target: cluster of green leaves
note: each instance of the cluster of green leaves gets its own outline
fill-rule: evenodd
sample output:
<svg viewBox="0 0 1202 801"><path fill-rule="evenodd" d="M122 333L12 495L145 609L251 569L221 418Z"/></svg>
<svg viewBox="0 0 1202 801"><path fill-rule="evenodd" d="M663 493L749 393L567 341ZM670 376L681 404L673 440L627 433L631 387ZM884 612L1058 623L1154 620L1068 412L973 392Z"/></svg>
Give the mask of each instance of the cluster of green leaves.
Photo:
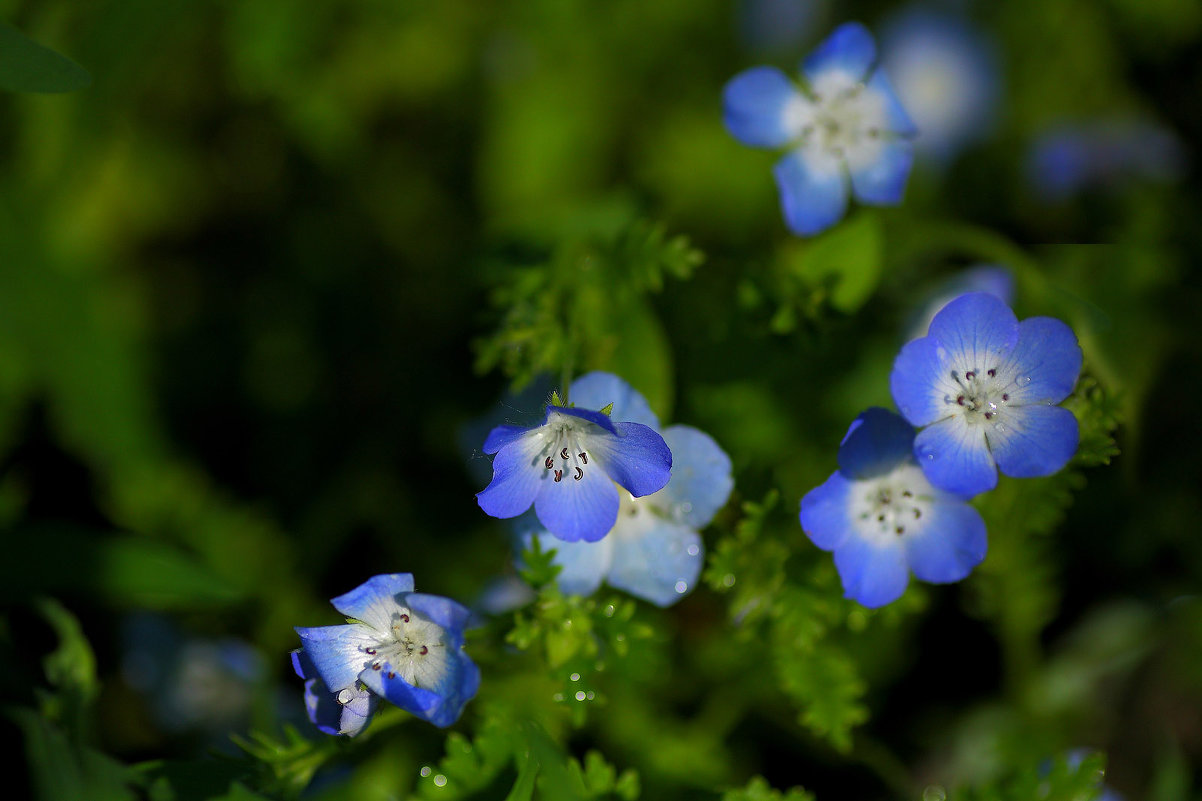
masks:
<svg viewBox="0 0 1202 801"><path fill-rule="evenodd" d="M567 368L625 369L622 373L634 382L643 373L629 348L658 348L664 361L668 358L665 336L645 302L646 294L662 291L666 278L689 279L704 257L684 236L669 236L662 225L635 220L559 244L543 263L502 269L490 299L502 318L494 333L477 341L477 370L485 371L498 367L520 387L541 373L558 375Z"/></svg>
<svg viewBox="0 0 1202 801"><path fill-rule="evenodd" d="M1029 767L1024 770L1010 773L991 783L954 792L950 797L951 801L1092 801L1101 795L1106 758L1101 753L1092 753L1078 760L1063 756L1044 764Z"/></svg>

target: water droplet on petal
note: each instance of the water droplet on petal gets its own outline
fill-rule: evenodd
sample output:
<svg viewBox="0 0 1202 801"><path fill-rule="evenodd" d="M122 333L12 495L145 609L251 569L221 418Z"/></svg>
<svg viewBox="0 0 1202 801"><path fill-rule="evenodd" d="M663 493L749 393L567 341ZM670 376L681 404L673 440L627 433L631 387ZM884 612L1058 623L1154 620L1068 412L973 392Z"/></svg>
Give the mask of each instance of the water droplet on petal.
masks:
<svg viewBox="0 0 1202 801"><path fill-rule="evenodd" d="M1004 423L1000 423L995 424L994 428L997 433L1006 433L1007 429Z"/></svg>
<svg viewBox="0 0 1202 801"><path fill-rule="evenodd" d="M674 589L678 594L682 594L686 592L688 588L688 586L686 582L682 580L676 582Z"/></svg>
<svg viewBox="0 0 1202 801"><path fill-rule="evenodd" d="M1025 387L1029 385L1032 380L1030 376L1024 376L1019 376L1016 380L1016 384L1021 387Z"/></svg>
<svg viewBox="0 0 1202 801"><path fill-rule="evenodd" d="M342 705L346 705L352 701L354 696L353 692L348 687L339 691L337 695L337 702Z"/></svg>
<svg viewBox="0 0 1202 801"><path fill-rule="evenodd" d="M691 544L687 550L688 555L695 556L699 554L700 550L699 546L695 544Z"/></svg>

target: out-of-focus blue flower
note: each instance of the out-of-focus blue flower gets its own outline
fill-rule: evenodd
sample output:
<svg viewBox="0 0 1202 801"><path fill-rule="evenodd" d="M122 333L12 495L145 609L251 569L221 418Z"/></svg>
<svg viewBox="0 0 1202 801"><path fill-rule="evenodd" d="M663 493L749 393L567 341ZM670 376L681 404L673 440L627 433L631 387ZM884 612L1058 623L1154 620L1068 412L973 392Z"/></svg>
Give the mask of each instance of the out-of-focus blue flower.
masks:
<svg viewBox="0 0 1202 801"><path fill-rule="evenodd" d="M1171 181L1181 176L1186 164L1185 150L1178 137L1169 130L1146 121L1116 119L1091 121L1057 126L1040 136L1032 145L1028 158L1028 173L1031 184L1048 200L1061 201L1087 189L1114 187L1130 180Z"/></svg>
<svg viewBox="0 0 1202 801"><path fill-rule="evenodd" d="M672 454L660 433L639 422L615 422L608 414L583 408L548 405L543 423L534 427L500 426L492 430L482 447L486 453L495 453L492 482L476 496L481 509L497 518L513 518L533 506L540 522L552 535L566 541L598 541L614 526L620 503L615 482L637 498L663 489L671 476Z"/></svg>
<svg viewBox="0 0 1202 801"><path fill-rule="evenodd" d="M293 655L294 667L306 683L306 705L312 721L324 731L352 736L363 730L375 704L373 694L443 728L456 721L479 687L480 671L463 651L464 629L470 615L468 608L443 597L415 592L412 574L377 575L355 589L330 601L350 622L344 625L296 629L303 647Z"/></svg>
<svg viewBox="0 0 1202 801"><path fill-rule="evenodd" d="M928 156L938 162L948 162L966 146L988 134L995 120L999 93L999 74L996 51L992 41L958 17L920 8L912 8L883 26L881 40L882 66L891 78L901 102L919 130L913 143L920 156Z"/></svg>
<svg viewBox="0 0 1202 801"><path fill-rule="evenodd" d="M849 189L861 203L893 206L901 201L912 164L914 127L882 71L875 68L876 48L871 34L859 23L847 23L837 28L801 65L807 86L804 91L773 67L758 67L742 72L726 84L724 91L724 122L733 136L748 146L768 148L788 147L790 152L773 167L787 226L798 235L813 235L835 224L846 213Z"/></svg>
<svg viewBox="0 0 1202 801"><path fill-rule="evenodd" d="M738 23L744 43L753 50L777 53L794 51L822 21L828 12L829 0L742 0L737 6Z"/></svg>
<svg viewBox="0 0 1202 801"><path fill-rule="evenodd" d="M553 543L556 553L554 560L562 568L556 582L568 594L589 595L603 582L663 607L674 604L694 587L704 561L704 548L698 530L708 523L727 500L733 487L730 459L710 436L692 427L674 424L661 432L674 454L670 482L660 491L637 499L623 492L617 520L609 534L598 542ZM641 394L616 376L598 371L581 376L571 386L571 397L588 406L603 406L613 401L612 419L638 422L656 430L660 423ZM526 543L536 532L525 537Z"/></svg>
<svg viewBox="0 0 1202 801"><path fill-rule="evenodd" d="M906 420L924 429L915 437L915 456L932 485L967 497L996 487L998 470L1013 477L1049 476L1063 467L1077 449L1079 430L1073 413L1056 405L1071 393L1082 365L1082 353L1072 330L1062 321L1046 317L1032 317L1020 323L1007 305L989 293L970 293L955 299L934 317L928 335L905 345L894 362L891 378L892 397Z"/></svg>
<svg viewBox="0 0 1202 801"><path fill-rule="evenodd" d="M261 654L247 643L233 638L209 639L191 636L165 616L149 613L138 613L127 618L122 625L122 675L126 683L144 695L155 721L166 731L175 733L200 730L218 734L224 739L229 730L248 724L256 689L266 670Z"/></svg>
<svg viewBox="0 0 1202 801"><path fill-rule="evenodd" d="M906 342L926 335L936 314L957 297L972 292L984 292L994 296L1009 306L1013 302L1015 287L1013 275L1007 268L997 265L976 265L953 275L939 285L925 302L909 327Z"/></svg>
<svg viewBox="0 0 1202 801"><path fill-rule="evenodd" d="M832 552L847 597L874 609L900 598L908 583L910 571L923 582L946 583L963 580L986 554L986 527L979 513L961 497L931 485L913 457L914 428L893 412L874 407L865 411L854 420L838 451L839 468L825 483L806 494L800 505L800 522L806 534L820 549Z"/></svg>

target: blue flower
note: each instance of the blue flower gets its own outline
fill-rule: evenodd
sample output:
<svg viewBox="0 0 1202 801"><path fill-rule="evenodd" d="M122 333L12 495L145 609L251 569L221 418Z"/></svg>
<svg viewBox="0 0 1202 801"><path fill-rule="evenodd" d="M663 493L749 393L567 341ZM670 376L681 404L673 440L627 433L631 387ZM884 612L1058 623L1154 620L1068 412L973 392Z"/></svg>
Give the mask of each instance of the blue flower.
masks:
<svg viewBox="0 0 1202 801"><path fill-rule="evenodd" d="M899 599L908 584L910 571L923 582L946 583L963 580L986 554L986 527L979 513L960 497L932 486L913 458L914 429L895 413L876 407L866 410L853 421L838 451L839 468L825 483L806 494L800 505L800 522L806 534L821 550L832 551L846 596L873 609Z"/></svg>
<svg viewBox="0 0 1202 801"><path fill-rule="evenodd" d="M1185 169L1187 160L1183 145L1173 132L1150 122L1136 119L1102 119L1058 126L1042 134L1032 146L1027 158L1029 179L1047 200L1062 201L1086 189L1117 187L1134 180L1169 182L1180 178Z"/></svg>
<svg viewBox="0 0 1202 801"><path fill-rule="evenodd" d="M928 335L905 345L894 362L891 378L892 395L903 416L915 426L927 426L915 437L915 456L933 485L967 497L996 487L998 469L1012 477L1048 476L1062 468L1077 449L1079 433L1074 414L1056 405L1071 393L1082 365L1082 352L1071 329L1061 321L1045 317L1029 318L1020 324L1007 305L989 293L969 293L951 302L933 318Z"/></svg>
<svg viewBox="0 0 1202 801"><path fill-rule="evenodd" d="M694 587L704 561L704 549L698 530L706 525L726 502L733 487L730 459L709 435L686 425L673 425L663 430L663 435L673 454L671 480L662 490L638 499L622 492L618 517L610 533L598 542L554 543L556 563L562 568L556 582L566 594L589 595L603 582L663 607L673 604ZM621 379L609 373L593 372L580 377L571 387L571 396L588 406L615 403L610 417L659 429L659 422L643 397Z"/></svg>
<svg viewBox="0 0 1202 801"><path fill-rule="evenodd" d="M480 671L463 651L464 629L470 615L468 608L443 597L415 592L412 574L377 575L350 592L332 599L333 606L349 619L346 625L296 629L303 646L293 657L294 668L306 682L306 703L311 719L324 731L352 736L365 727L379 697L443 728L456 721L479 687Z"/></svg>
<svg viewBox="0 0 1202 801"><path fill-rule="evenodd" d="M480 507L491 516L505 519L518 516L534 505L538 519L554 536L566 541L598 541L615 525L620 504L616 483L637 498L661 490L671 477L672 453L660 434L640 422L614 422L610 415L582 408L547 405L543 424L532 427L500 426L492 430L482 447L486 453L495 453L492 482L476 496Z"/></svg>
<svg viewBox="0 0 1202 801"><path fill-rule="evenodd" d="M992 126L999 95L999 72L994 44L958 17L914 8L884 25L881 38L882 66L892 80L900 100L919 130L913 144L919 154L929 156L938 162L948 162L966 145L985 136Z"/></svg>
<svg viewBox="0 0 1202 801"><path fill-rule="evenodd" d="M724 88L724 122L733 136L748 146L769 148L790 147L790 151L774 168L787 226L798 235L813 235L835 224L847 211L849 177L852 192L863 204L894 205L901 201L914 156L910 138L917 132L881 70L874 69L876 50L871 34L859 23L846 23L835 30L801 65L808 89L804 92L774 67L757 67L736 75Z"/></svg>

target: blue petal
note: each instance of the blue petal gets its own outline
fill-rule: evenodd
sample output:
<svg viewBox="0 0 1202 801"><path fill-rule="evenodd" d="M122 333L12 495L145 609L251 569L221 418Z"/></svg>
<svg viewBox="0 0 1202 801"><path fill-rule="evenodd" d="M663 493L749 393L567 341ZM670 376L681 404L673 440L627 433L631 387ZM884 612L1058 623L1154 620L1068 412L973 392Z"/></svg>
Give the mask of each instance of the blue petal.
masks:
<svg viewBox="0 0 1202 801"><path fill-rule="evenodd" d="M445 597L423 593L411 593L406 596L405 601L409 608L425 617L443 628L453 642L456 648L463 644L463 632L471 616L471 611L465 606Z"/></svg>
<svg viewBox="0 0 1202 801"><path fill-rule="evenodd" d="M987 430L987 437L999 469L1008 476L1021 478L1051 475L1065 466L1077 449L1079 436L1078 422L1072 412L1061 407L1041 405L1028 405L1008 408L1002 423Z"/></svg>
<svg viewBox="0 0 1202 801"><path fill-rule="evenodd" d="M832 226L844 216L848 202L846 181L841 169L828 169L826 164L816 169L809 165L801 151L794 150L774 165L774 175L779 189L784 217L787 227L796 234L806 236L816 234Z"/></svg>
<svg viewBox="0 0 1202 801"><path fill-rule="evenodd" d="M728 82L723 90L724 121L727 128L738 141L753 147L781 147L800 136L801 122L796 111L807 103L794 84L779 70L769 67L757 67L740 73Z"/></svg>
<svg viewBox="0 0 1202 801"><path fill-rule="evenodd" d="M916 426L924 426L948 416L948 405L944 399L949 389L944 385L949 380L949 368L945 360L947 356L946 350L932 337L923 337L905 344L895 360L890 377L891 392L895 403L907 421Z"/></svg>
<svg viewBox="0 0 1202 801"><path fill-rule="evenodd" d="M729 457L708 434L690 426L674 425L664 431L663 436L672 453L671 479L666 487L650 497L652 503L671 515L675 519L697 529L703 528L726 503L733 488L732 465Z"/></svg>
<svg viewBox="0 0 1202 801"><path fill-rule="evenodd" d="M876 608L894 601L903 594L909 579L904 548L898 539L894 538L878 543L852 536L834 552L834 560L845 591L845 597L855 600L868 608Z"/></svg>
<svg viewBox="0 0 1202 801"><path fill-rule="evenodd" d="M848 22L838 27L803 62L802 68L808 80L814 82L819 76L835 69L851 76L858 82L866 77L876 58L876 50L873 37L862 24L854 22Z"/></svg>
<svg viewBox="0 0 1202 801"><path fill-rule="evenodd" d="M367 690L356 690L352 688L356 695L352 701L342 706L339 721L339 733L349 737L354 737L361 733L369 724L379 702L379 696Z"/></svg>
<svg viewBox="0 0 1202 801"><path fill-rule="evenodd" d="M584 470L580 481L566 474L561 482L545 481L535 501L535 508L539 521L554 536L566 541L586 540L595 541L605 536L613 526L618 513L619 497L617 490L604 468Z"/></svg>
<svg viewBox="0 0 1202 801"><path fill-rule="evenodd" d="M627 530L624 517L607 540L613 540L613 563L606 580L610 585L662 607L670 606L679 600L695 586L704 561L704 552L700 536L689 527L659 519L651 514L639 514L634 530Z"/></svg>
<svg viewBox="0 0 1202 801"><path fill-rule="evenodd" d="M323 733L335 736L341 732L341 725L342 707L337 703L336 698L317 678L306 680L304 687L304 704L310 721Z"/></svg>
<svg viewBox="0 0 1202 801"><path fill-rule="evenodd" d="M544 547L555 549L554 563L562 569L556 578L556 582L562 592L569 595L588 596L596 591L610 568L612 560L613 538L608 536L596 542L566 542L558 541L544 542Z"/></svg>
<svg viewBox="0 0 1202 801"><path fill-rule="evenodd" d="M553 415L558 414L578 418L592 423L612 434L617 432L614 421L610 416L597 411L576 407L561 407L548 405L547 410L547 422L551 422Z"/></svg>
<svg viewBox="0 0 1202 801"><path fill-rule="evenodd" d="M299 627L295 629L301 639L304 651L317 674L327 687L343 688L352 686L358 675L369 661L362 649L374 647L378 642L365 625L347 625L305 628Z"/></svg>
<svg viewBox="0 0 1202 801"><path fill-rule="evenodd" d="M496 453L502 448L520 438L532 429L527 427L508 425L502 425L492 429L488 435L482 447L483 453L492 454Z"/></svg>
<svg viewBox="0 0 1202 801"><path fill-rule="evenodd" d="M957 415L937 422L919 432L915 439L914 454L928 481L936 487L966 498L993 489L997 483L997 470L986 442L983 424L968 424L963 415Z"/></svg>
<svg viewBox="0 0 1202 801"><path fill-rule="evenodd" d="M878 407L872 407L861 413L852 424L842 442L838 452L838 462L841 473L849 479L861 480L876 477L891 471L901 463L911 459L915 433L913 427L897 414Z"/></svg>
<svg viewBox="0 0 1202 801"><path fill-rule="evenodd" d="M1082 365L1082 351L1071 328L1060 320L1047 317L1027 318L1019 324L1018 341L1007 362L999 370L1004 375L1015 375L1017 383L1008 389L1013 404L1059 403L1072 392Z"/></svg>
<svg viewBox="0 0 1202 801"><path fill-rule="evenodd" d="M316 671L312 664L312 662L302 649L295 649L290 652L291 661L295 674L302 679L307 679L316 675Z"/></svg>
<svg viewBox="0 0 1202 801"><path fill-rule="evenodd" d="M577 406L587 409L602 409L612 402L613 408L609 416L611 420L616 421L640 423L655 429L660 428L658 419L643 396L621 378L611 373L595 371L581 376L571 383L569 400Z"/></svg>
<svg viewBox="0 0 1202 801"><path fill-rule="evenodd" d="M390 672L387 665L380 670L365 670L359 680L371 690L397 706L440 727L448 726L458 719L466 703L474 696L478 689L480 677L478 667L460 652L449 663L452 674L445 693L439 693L429 689L416 687L407 683L397 674Z"/></svg>
<svg viewBox="0 0 1202 801"><path fill-rule="evenodd" d="M1016 317L1009 307L993 295L986 293L969 293L950 302L932 319L929 334L948 350L950 361L972 369L988 370L1000 363L1018 342L1019 327Z"/></svg>
<svg viewBox="0 0 1202 801"><path fill-rule="evenodd" d="M619 422L614 425L619 438L590 442L598 464L615 481L637 498L658 491L669 483L673 461L672 454L663 437L650 427L636 423Z"/></svg>
<svg viewBox="0 0 1202 801"><path fill-rule="evenodd" d="M908 526L909 532L902 538L910 567L916 577L924 581L939 583L955 582L964 578L984 559L986 552L986 527L978 511L967 504L950 497L942 502L938 500L929 507L923 527Z"/></svg>
<svg viewBox="0 0 1202 801"><path fill-rule="evenodd" d="M851 181L854 194L862 203L879 205L896 205L902 201L907 181L913 162L914 153L912 143L904 140L893 139L880 141L879 157L871 163L858 167L851 172Z"/></svg>
<svg viewBox="0 0 1202 801"><path fill-rule="evenodd" d="M847 539L852 530L853 524L849 516L850 496L853 485L840 472L835 472L821 485L813 489L804 496L800 505L800 520L802 528L813 543L822 550L831 551L840 547Z"/></svg>
<svg viewBox="0 0 1202 801"><path fill-rule="evenodd" d="M514 518L527 510L534 501L540 490L540 482L546 472L541 463L541 451L544 441L535 433L536 429L528 432L528 436L509 442L498 451L493 461L493 478L489 485L476 496L480 507L491 516L499 518Z"/></svg>
<svg viewBox="0 0 1202 801"><path fill-rule="evenodd" d="M884 103L888 130L899 136L906 137L914 137L920 132L901 103L899 98L890 82L882 70L876 70L866 84L869 89L876 92Z"/></svg>
<svg viewBox="0 0 1202 801"><path fill-rule="evenodd" d="M412 573L378 575L351 591L330 600L334 608L346 617L362 621L376 629L386 632L391 626L391 616L397 607L396 595L411 592L415 589Z"/></svg>

